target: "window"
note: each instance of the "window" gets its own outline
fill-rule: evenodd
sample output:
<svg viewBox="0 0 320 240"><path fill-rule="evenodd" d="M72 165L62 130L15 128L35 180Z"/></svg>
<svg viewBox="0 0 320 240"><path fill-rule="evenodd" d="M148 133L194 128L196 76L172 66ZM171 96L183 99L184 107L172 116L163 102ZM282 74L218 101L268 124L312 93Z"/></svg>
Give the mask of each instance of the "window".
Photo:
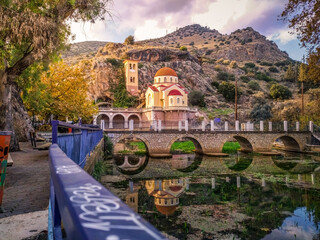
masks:
<svg viewBox="0 0 320 240"><path fill-rule="evenodd" d="M172 82L172 77L170 77L170 81Z"/></svg>
<svg viewBox="0 0 320 240"><path fill-rule="evenodd" d="M171 199L171 204L173 204L173 199Z"/></svg>
<svg viewBox="0 0 320 240"><path fill-rule="evenodd" d="M148 105L151 105L151 94L149 94L148 99Z"/></svg>
<svg viewBox="0 0 320 240"><path fill-rule="evenodd" d="M132 68L132 64L130 62L129 67L131 70Z"/></svg>
<svg viewBox="0 0 320 240"><path fill-rule="evenodd" d="M135 77L133 77L133 82L132 80L133 84L135 81Z"/></svg>
<svg viewBox="0 0 320 240"><path fill-rule="evenodd" d="M166 82L166 77L164 77L164 82Z"/></svg>
<svg viewBox="0 0 320 240"><path fill-rule="evenodd" d="M177 104L180 104L180 98L177 98Z"/></svg>
<svg viewBox="0 0 320 240"><path fill-rule="evenodd" d="M183 106L185 103L183 99L182 102Z"/></svg>
<svg viewBox="0 0 320 240"><path fill-rule="evenodd" d="M130 76L130 81L131 83L134 82L133 78L131 77Z"/></svg>
<svg viewBox="0 0 320 240"><path fill-rule="evenodd" d="M165 198L165 203L167 206L167 200Z"/></svg>
<svg viewBox="0 0 320 240"><path fill-rule="evenodd" d="M133 64L133 69L135 69L135 64Z"/></svg>
<svg viewBox="0 0 320 240"><path fill-rule="evenodd" d="M159 77L158 82L160 82L160 78Z"/></svg>
<svg viewBox="0 0 320 240"><path fill-rule="evenodd" d="M171 105L173 105L173 98L171 98L170 101Z"/></svg>
<svg viewBox="0 0 320 240"><path fill-rule="evenodd" d="M161 199L159 199L159 204L161 204Z"/></svg>

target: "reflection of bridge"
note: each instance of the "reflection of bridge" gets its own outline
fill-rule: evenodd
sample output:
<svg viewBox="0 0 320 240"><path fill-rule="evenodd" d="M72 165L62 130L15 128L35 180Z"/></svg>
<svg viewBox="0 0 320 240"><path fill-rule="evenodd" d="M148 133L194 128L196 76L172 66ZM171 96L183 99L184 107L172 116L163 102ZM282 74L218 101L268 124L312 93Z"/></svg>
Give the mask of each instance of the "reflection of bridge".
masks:
<svg viewBox="0 0 320 240"><path fill-rule="evenodd" d="M311 131L281 131L277 132L261 131L202 131L192 130L188 131L168 130L158 132L152 131L134 131L130 132L126 131L120 131L106 132L113 142L115 144L122 140L130 138L138 139L144 142L150 155L154 157L160 157L171 156L170 149L174 142L181 139L187 139L192 141L196 148L196 152L207 155L217 155L221 154L224 143L230 141L238 141L243 151L252 152L270 152L272 149L272 144L279 138L284 144L285 150L290 151L304 151L306 146L311 140Z"/></svg>

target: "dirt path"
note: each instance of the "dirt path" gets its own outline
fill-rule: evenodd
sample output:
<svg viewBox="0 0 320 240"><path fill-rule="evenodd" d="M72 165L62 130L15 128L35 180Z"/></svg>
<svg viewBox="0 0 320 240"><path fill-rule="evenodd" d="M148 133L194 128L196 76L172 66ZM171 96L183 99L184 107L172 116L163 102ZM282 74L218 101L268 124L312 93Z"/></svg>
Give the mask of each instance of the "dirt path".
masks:
<svg viewBox="0 0 320 240"><path fill-rule="evenodd" d="M30 143L20 143L21 151L10 153L13 160L13 166L7 168L3 201L3 207L5 212L0 214L0 225L1 223L1 218L26 213L44 210L47 209L49 202L49 183L50 175L48 161L48 150L43 151L33 150Z"/></svg>

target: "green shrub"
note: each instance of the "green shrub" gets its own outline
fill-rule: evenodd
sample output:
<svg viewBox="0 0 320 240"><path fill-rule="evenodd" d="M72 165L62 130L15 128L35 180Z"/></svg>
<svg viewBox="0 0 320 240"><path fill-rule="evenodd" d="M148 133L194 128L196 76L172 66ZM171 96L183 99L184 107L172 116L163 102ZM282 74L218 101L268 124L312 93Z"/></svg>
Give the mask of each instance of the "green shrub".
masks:
<svg viewBox="0 0 320 240"><path fill-rule="evenodd" d="M268 82L272 81L273 79L269 77L265 74L260 72L256 72L255 77L256 79L261 80Z"/></svg>
<svg viewBox="0 0 320 240"><path fill-rule="evenodd" d="M250 118L254 121L262 121L270 119L272 116L271 111L271 107L267 103L263 103L261 104L255 104L250 114Z"/></svg>
<svg viewBox="0 0 320 240"><path fill-rule="evenodd" d="M263 66L272 66L273 64L269 62L261 62L260 65Z"/></svg>
<svg viewBox="0 0 320 240"><path fill-rule="evenodd" d="M240 80L242 80L243 82L247 82L251 79L247 76L243 76L245 75L241 76L240 75Z"/></svg>
<svg viewBox="0 0 320 240"><path fill-rule="evenodd" d="M269 71L272 72L277 73L280 71L275 67L269 67Z"/></svg>
<svg viewBox="0 0 320 240"><path fill-rule="evenodd" d="M220 71L217 76L218 79L221 80L235 80L235 75L233 74L229 74L226 72L224 72Z"/></svg>
<svg viewBox="0 0 320 240"><path fill-rule="evenodd" d="M232 83L223 81L219 86L218 88L218 92L223 95L224 98L228 101L234 101L235 99L235 85ZM238 87L238 91L237 92L239 97L241 94L241 92L239 88Z"/></svg>
<svg viewBox="0 0 320 240"><path fill-rule="evenodd" d="M217 90L220 84L218 83L220 82L213 81L212 83L211 81L211 86L216 88Z"/></svg>
<svg viewBox="0 0 320 240"><path fill-rule="evenodd" d="M260 88L259 84L256 80L252 80L248 82L248 87L252 90L259 90Z"/></svg>
<svg viewBox="0 0 320 240"><path fill-rule="evenodd" d="M105 62L110 63L113 67L118 68L122 68L123 66L123 62L120 60L119 60L112 58L108 58L110 59L106 59Z"/></svg>
<svg viewBox="0 0 320 240"><path fill-rule="evenodd" d="M245 63L245 67L248 68L254 68L255 66L255 64L251 62L247 63Z"/></svg>
<svg viewBox="0 0 320 240"><path fill-rule="evenodd" d="M130 35L125 39L124 44L129 45L133 45L135 41L134 38L134 36Z"/></svg>
<svg viewBox="0 0 320 240"><path fill-rule="evenodd" d="M187 47L185 46L181 46L180 49L182 51L187 51Z"/></svg>
<svg viewBox="0 0 320 240"><path fill-rule="evenodd" d="M276 83L272 85L270 89L270 96L274 99L279 99L283 100L288 99L292 97L292 94L290 90L285 86Z"/></svg>
<svg viewBox="0 0 320 240"><path fill-rule="evenodd" d="M110 138L106 135L104 135L104 152L106 157L109 156L111 156L113 152L113 144Z"/></svg>
<svg viewBox="0 0 320 240"><path fill-rule="evenodd" d="M142 63L138 63L138 67L140 70L143 66L143 64Z"/></svg>
<svg viewBox="0 0 320 240"><path fill-rule="evenodd" d="M189 103L193 106L205 107L206 105L204 99L204 94L202 92L198 91L194 91L190 92L188 97L189 101Z"/></svg>

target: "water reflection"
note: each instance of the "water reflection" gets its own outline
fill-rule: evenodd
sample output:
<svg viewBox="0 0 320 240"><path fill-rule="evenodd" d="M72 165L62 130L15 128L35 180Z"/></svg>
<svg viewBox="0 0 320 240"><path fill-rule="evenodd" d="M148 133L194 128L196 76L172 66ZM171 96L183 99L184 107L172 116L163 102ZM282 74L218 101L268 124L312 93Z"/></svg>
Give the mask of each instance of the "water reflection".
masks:
<svg viewBox="0 0 320 240"><path fill-rule="evenodd" d="M113 171L113 175L122 175L118 190L123 192L123 199L131 207L160 230L178 239L319 239L320 230L320 190L319 171L320 163L314 160L312 156L296 154L277 157L242 154L238 155L232 155L227 158L218 158L185 154L174 155L171 159L155 159L144 156L123 156L113 158L117 171ZM129 179L124 184L123 177L127 175Z"/></svg>
<svg viewBox="0 0 320 240"><path fill-rule="evenodd" d="M224 163L225 161L226 166L231 170L239 172L244 170L248 168L252 162L253 160L253 155L240 152L239 151L236 155L232 155L229 157L225 158Z"/></svg>
<svg viewBox="0 0 320 240"><path fill-rule="evenodd" d="M134 175L139 173L143 171L146 167L148 163L149 157L146 155L142 156L134 155L130 154L132 155L119 154L121 155L114 155L113 159L118 171L124 174L129 175Z"/></svg>

